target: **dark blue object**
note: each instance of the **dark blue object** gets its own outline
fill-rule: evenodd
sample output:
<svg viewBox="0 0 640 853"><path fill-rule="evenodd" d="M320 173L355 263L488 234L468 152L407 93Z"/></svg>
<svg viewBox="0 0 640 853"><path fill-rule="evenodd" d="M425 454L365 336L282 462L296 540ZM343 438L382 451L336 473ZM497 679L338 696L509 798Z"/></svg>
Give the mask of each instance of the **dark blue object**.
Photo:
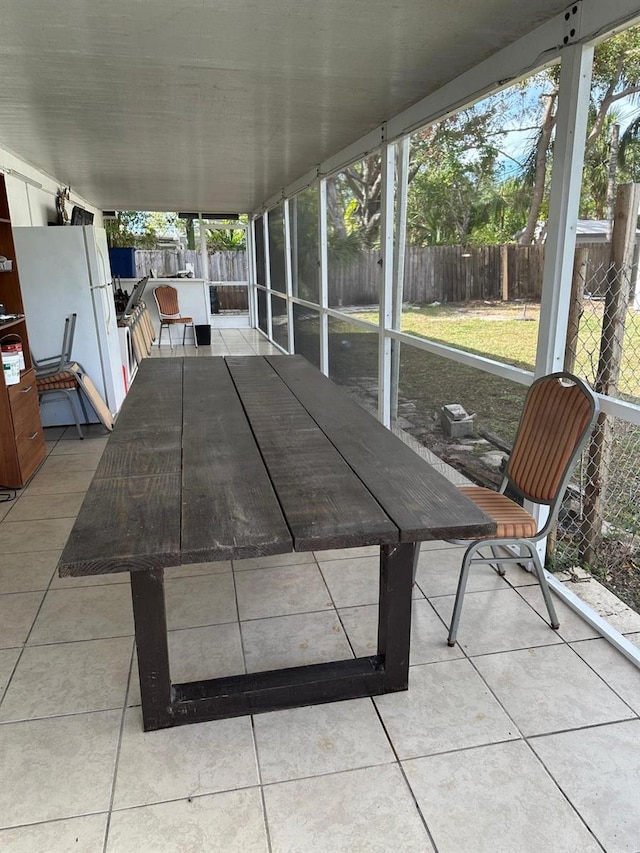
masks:
<svg viewBox="0 0 640 853"><path fill-rule="evenodd" d="M109 248L109 254L112 276L118 276L122 278L137 278L136 272L135 255L135 248L125 247Z"/></svg>

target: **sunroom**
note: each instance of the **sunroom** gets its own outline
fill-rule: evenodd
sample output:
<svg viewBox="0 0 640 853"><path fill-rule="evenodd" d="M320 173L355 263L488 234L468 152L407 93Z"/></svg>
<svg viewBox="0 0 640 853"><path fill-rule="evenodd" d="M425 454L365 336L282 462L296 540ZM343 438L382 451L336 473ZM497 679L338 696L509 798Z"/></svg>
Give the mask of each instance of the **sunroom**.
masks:
<svg viewBox="0 0 640 853"><path fill-rule="evenodd" d="M524 11L504 1L362 3L71 3L61 7L36 0L28 6L2 3L0 162L7 202L0 215L12 232L30 348L41 359L45 296L55 314L58 297L47 284L65 276L61 256L29 249L30 232L72 231L71 212L98 231L120 211L178 212L195 231L195 248L135 253L138 268L124 287L149 274L144 295L155 325L148 359L299 354L451 482L498 486L528 388L536 378L566 368L596 389L601 411L545 551L560 630L550 630L540 590L525 559L501 577L488 564L472 568L457 646L447 647L447 632L464 548L437 539L423 544L415 578L408 691L143 732L128 573L60 578L56 566L109 439L101 423L84 424L80 441L71 416L48 420L43 400L44 460L19 490L0 487L0 845L3 850L376 851L640 851L639 664L640 283L638 267L640 8L637 0L532 1ZM173 681L203 680L372 655L376 642L377 546L187 564L165 569L169 652ZM152 293L156 274L175 287L198 325L210 326L211 344L162 339ZM208 248L215 231L241 233L241 252ZM225 294L244 290L246 310L225 312ZM13 306L0 271L0 303ZM76 310L71 297L52 326ZM135 390L135 358L124 381ZM172 277L188 263L195 277Z"/></svg>

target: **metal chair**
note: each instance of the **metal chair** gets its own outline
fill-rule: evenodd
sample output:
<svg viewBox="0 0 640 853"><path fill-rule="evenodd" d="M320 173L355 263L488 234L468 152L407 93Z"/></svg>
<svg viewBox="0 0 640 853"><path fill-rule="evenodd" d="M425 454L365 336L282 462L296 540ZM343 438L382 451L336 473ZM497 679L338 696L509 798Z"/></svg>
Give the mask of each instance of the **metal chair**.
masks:
<svg viewBox="0 0 640 853"><path fill-rule="evenodd" d="M45 395L55 393L67 396L80 440L84 438L75 402L79 401L84 415L85 423L89 423L89 418L83 398L79 375L84 373L81 365L72 361L71 356L76 320L78 315L74 314L66 318L60 354L43 359L37 360L31 355L32 362L35 370L38 398L40 402Z"/></svg>
<svg viewBox="0 0 640 853"><path fill-rule="evenodd" d="M183 317L180 313L178 299L178 294L177 289L169 285L160 285L153 290L154 299L155 299L160 320L160 331L159 335L158 346L161 346L162 331L165 326L169 329L170 345L171 349L173 349L171 334L171 329L172 325L183 324L183 346L185 342L187 325L192 327L195 346L198 346L194 323L192 317Z"/></svg>
<svg viewBox="0 0 640 853"><path fill-rule="evenodd" d="M475 485L460 486L460 490L497 523L497 531L494 536L472 541L453 540L454 544L467 545L462 564L448 639L448 646L455 645L469 571L472 564L492 564L500 575L505 575L504 563L533 563L548 612L551 628L558 629L559 623L536 544L547 536L557 516L574 464L591 432L599 410L597 398L583 381L567 372L559 372L539 378L529 388L514 445L498 492ZM507 487L514 495L550 509L540 524L520 504L506 496ZM491 557L483 557L480 552L484 548L490 548Z"/></svg>

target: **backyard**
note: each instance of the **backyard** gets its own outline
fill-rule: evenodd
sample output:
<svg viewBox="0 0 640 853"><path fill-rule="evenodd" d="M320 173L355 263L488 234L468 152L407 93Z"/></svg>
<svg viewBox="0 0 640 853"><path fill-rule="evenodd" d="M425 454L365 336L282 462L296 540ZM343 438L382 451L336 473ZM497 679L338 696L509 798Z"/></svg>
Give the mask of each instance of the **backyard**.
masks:
<svg viewBox="0 0 640 853"><path fill-rule="evenodd" d="M400 347L398 410L397 424L443 459L474 480L494 487L499 481L501 452L513 442L526 387L406 345ZM518 302L510 303L472 303L406 307L402 316L402 331L528 369L533 369L540 309L538 304ZM640 517L637 509L640 504L640 428L616 421L605 501L605 525L594 574L631 606L640 612ZM376 404L378 335L375 331L332 318L330 322L330 374L371 408ZM602 318L602 301L587 299L580 326L575 371L592 382L597 365ZM572 498L564 514L553 566L563 568L580 563L578 540L581 495L584 491L584 466L577 468ZM620 395L635 402L640 398L640 316L629 311L619 386ZM474 417L475 436L462 440L450 440L440 427L439 412L442 406L458 402ZM310 326L296 325L296 348L318 332ZM357 310L353 315L377 323L378 313Z"/></svg>

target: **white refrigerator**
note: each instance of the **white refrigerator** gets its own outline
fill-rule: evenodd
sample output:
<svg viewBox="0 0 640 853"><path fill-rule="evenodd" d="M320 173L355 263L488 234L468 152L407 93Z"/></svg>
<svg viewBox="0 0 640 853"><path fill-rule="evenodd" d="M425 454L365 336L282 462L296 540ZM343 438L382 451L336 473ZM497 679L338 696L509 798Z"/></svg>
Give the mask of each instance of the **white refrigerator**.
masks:
<svg viewBox="0 0 640 853"><path fill-rule="evenodd" d="M77 318L71 358L81 364L92 380L113 415L118 412L126 394L106 234L103 228L91 226L63 226L59 227L15 227L13 232L24 307L31 350L37 360L60 354L66 317L76 312ZM43 426L74 424L68 401L61 395L46 395L41 408ZM86 406L94 422L98 421L90 406Z"/></svg>

